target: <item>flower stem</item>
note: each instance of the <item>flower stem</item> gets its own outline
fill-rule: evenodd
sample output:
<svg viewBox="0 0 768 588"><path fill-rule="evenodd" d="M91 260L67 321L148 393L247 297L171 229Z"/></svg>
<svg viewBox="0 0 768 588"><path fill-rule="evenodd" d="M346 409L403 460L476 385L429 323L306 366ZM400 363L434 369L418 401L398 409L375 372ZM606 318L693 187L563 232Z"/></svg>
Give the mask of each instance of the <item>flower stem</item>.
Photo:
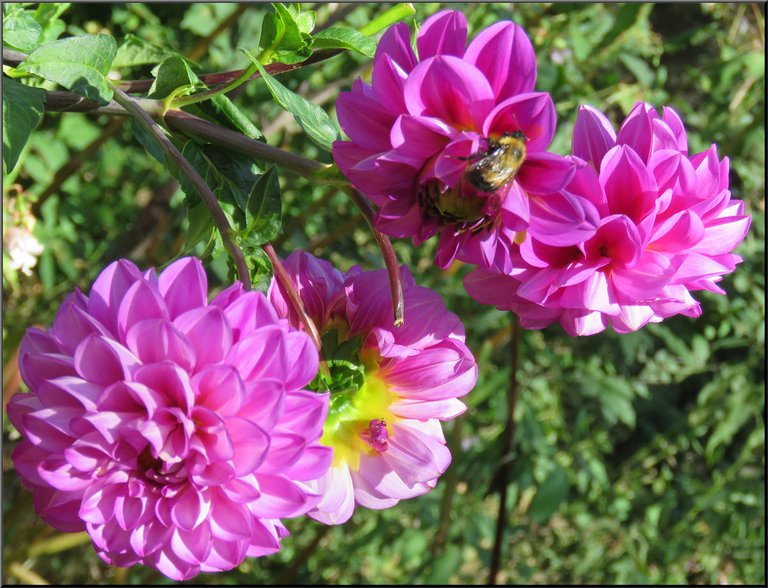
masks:
<svg viewBox="0 0 768 588"><path fill-rule="evenodd" d="M321 339L314 323L305 310L301 297L271 243L265 243L262 248L269 258L273 267L274 276L283 292L288 298L290 304L298 316L318 350L321 350Z"/></svg>
<svg viewBox="0 0 768 588"><path fill-rule="evenodd" d="M489 575L487 585L495 585L501 564L501 555L504 532L507 525L507 511L506 506L510 468L510 454L512 450L516 427L515 414L518 397L518 383L517 379L520 333L519 322L517 316L510 312L510 376L508 394L507 421L502 440L502 451L500 463L496 478L499 494L499 507Z"/></svg>
<svg viewBox="0 0 768 588"><path fill-rule="evenodd" d="M277 165L282 168L317 182L328 184L338 184L346 181L336 170L335 166L307 159L292 153L249 138L237 132L218 126L203 119L183 111L172 110L165 113L165 120L171 128L187 134L196 136L246 156Z"/></svg>
<svg viewBox="0 0 768 588"><path fill-rule="evenodd" d="M378 16L368 23L359 29L360 33L366 36L371 36L385 29L393 24L402 20L415 13L415 9L412 3L400 3Z"/></svg>
<svg viewBox="0 0 768 588"><path fill-rule="evenodd" d="M458 481L456 468L455 466L448 469L441 481L443 488L443 494L440 505L438 530L437 528L430 550L432 557L437 558L442 552L448 537L450 529L452 506L453 499L455 495ZM461 415L454 420L452 432L448 441L448 446L454 462L459 451L461 451L462 429L464 415Z"/></svg>
<svg viewBox="0 0 768 588"><path fill-rule="evenodd" d="M115 101L131 114L136 120L158 143L166 155L190 181L208 208L219 231L224 245L234 260L239 277L246 290L251 290L250 276L243 252L232 239L232 231L226 216L210 188L190 163L183 156L164 133L162 129L134 100L118 88L113 86Z"/></svg>
<svg viewBox="0 0 768 588"><path fill-rule="evenodd" d="M404 302L400 271L396 255L388 237L380 232L375 226L374 220L375 212L368 200L354 188L347 186L345 191L355 203L367 221L382 253L389 277L392 303L394 316L394 325L398 327L404 324Z"/></svg>

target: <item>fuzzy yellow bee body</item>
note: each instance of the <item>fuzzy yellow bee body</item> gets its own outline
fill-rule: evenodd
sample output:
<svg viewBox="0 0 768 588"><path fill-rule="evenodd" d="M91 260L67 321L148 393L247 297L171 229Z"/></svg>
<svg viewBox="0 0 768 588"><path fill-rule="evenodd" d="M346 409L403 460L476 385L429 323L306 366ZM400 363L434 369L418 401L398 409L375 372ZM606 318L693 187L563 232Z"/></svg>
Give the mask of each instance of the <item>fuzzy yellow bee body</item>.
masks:
<svg viewBox="0 0 768 588"><path fill-rule="evenodd" d="M491 193L495 192L513 180L525 160L526 152L526 137L521 131L505 132L498 140L488 139L488 149L477 153L466 158L471 162L467 167L464 177L469 183L482 192Z"/></svg>

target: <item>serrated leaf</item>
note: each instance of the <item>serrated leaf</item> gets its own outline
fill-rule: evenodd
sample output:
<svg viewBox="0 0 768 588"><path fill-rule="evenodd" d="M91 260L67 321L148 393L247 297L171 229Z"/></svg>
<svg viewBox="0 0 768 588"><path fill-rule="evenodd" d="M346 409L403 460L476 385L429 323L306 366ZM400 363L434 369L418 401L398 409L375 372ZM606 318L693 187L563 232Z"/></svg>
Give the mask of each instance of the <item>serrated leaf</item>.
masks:
<svg viewBox="0 0 768 588"><path fill-rule="evenodd" d="M40 41L42 33L42 28L31 12L24 10L16 10L8 13L3 19L3 45L24 52L29 52L36 48Z"/></svg>
<svg viewBox="0 0 768 588"><path fill-rule="evenodd" d="M306 133L309 138L323 149L330 152L334 141L340 139L340 129L323 109L289 90L269 74L259 62L247 51L243 50L246 55L254 61L274 99L283 109L291 113L296 121Z"/></svg>
<svg viewBox="0 0 768 588"><path fill-rule="evenodd" d="M44 111L45 95L43 90L24 85L10 78L3 78L2 90L3 152L3 161L8 174L15 168L19 157L31 133L38 124Z"/></svg>
<svg viewBox="0 0 768 588"><path fill-rule="evenodd" d="M556 467L541 484L529 508L528 513L531 518L538 523L542 523L549 519L551 515L555 512L563 501L567 498L569 490L569 483L567 475L564 469L557 465Z"/></svg>
<svg viewBox="0 0 768 588"><path fill-rule="evenodd" d="M314 35L313 48L332 49L339 48L352 50L373 59L376 49L376 43L370 38L353 29L344 27L330 27Z"/></svg>
<svg viewBox="0 0 768 588"><path fill-rule="evenodd" d="M201 88L205 86L199 79L197 75L192 71L185 59L179 56L172 56L165 60L152 70L155 80L149 90L148 97L155 99L162 99L182 88L186 89L186 94L191 93L196 88Z"/></svg>
<svg viewBox="0 0 768 588"><path fill-rule="evenodd" d="M153 44L132 34L127 34L124 41L118 48L115 58L112 63L112 67L116 68L150 64L158 64L171 57L177 56L176 52Z"/></svg>
<svg viewBox="0 0 768 588"><path fill-rule="evenodd" d="M18 66L17 70L27 72L57 83L74 92L105 105L112 99L113 91L106 77L117 51L115 39L108 35L100 34L65 38L48 43L33 51L23 63Z"/></svg>
<svg viewBox="0 0 768 588"><path fill-rule="evenodd" d="M247 239L252 244L260 245L269 242L280 233L282 208L279 183L274 165L258 179L249 195L246 210Z"/></svg>

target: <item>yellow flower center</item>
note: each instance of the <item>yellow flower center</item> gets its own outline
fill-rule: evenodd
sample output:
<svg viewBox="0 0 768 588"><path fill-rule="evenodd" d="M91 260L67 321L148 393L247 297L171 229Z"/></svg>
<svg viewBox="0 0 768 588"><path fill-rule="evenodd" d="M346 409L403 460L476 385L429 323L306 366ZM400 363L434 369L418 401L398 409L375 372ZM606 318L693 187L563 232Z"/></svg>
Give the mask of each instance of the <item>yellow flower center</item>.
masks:
<svg viewBox="0 0 768 588"><path fill-rule="evenodd" d="M343 392L332 394L328 417L320 443L334 449L333 467L346 463L351 470L359 469L361 454L377 454L375 450L359 436L369 428L371 420L383 419L387 422L388 433L392 433L391 424L397 419L388 408L397 397L388 388L386 384L378 375L378 368L372 371L366 370L365 381L361 387L355 391Z"/></svg>

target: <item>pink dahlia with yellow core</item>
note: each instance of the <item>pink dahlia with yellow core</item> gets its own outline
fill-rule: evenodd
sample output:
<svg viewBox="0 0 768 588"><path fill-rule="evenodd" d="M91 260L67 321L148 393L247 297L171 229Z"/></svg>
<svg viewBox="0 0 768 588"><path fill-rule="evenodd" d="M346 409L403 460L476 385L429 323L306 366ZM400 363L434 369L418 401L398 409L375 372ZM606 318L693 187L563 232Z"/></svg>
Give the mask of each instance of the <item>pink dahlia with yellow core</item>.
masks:
<svg viewBox="0 0 768 588"><path fill-rule="evenodd" d="M434 487L452 460L442 432L440 421L454 418L467 408L459 399L474 387L477 377L477 368L472 354L465 344L464 329L458 317L447 310L440 296L433 291L417 285L407 267L401 267L405 307L405 324L398 328L393 326L387 273L383 270L364 272L356 267L343 275L329 263L304 252L294 252L285 260L285 265L322 336L325 366L313 384L316 389L330 389L330 408L320 443L333 448L333 464L325 475L310 485L324 496L308 515L327 524L341 524L352 516L356 503L367 508L380 509L391 507L401 500L424 494ZM273 281L269 293L270 299L281 315L290 316L289 308L279 286Z"/></svg>
<svg viewBox="0 0 768 588"><path fill-rule="evenodd" d="M749 230L751 218L745 211L744 202L730 197L728 158L719 159L716 144L698 154L689 154L684 124L672 108L664 108L660 116L650 104L637 103L616 133L604 114L589 106L580 108L573 134L573 151L581 165L566 189L589 200L596 230L585 234L581 243L567 244L538 238L531 234L513 250L515 270L503 273L477 269L465 278L466 291L476 300L518 313L525 328L542 328L558 320L570 335L589 335L603 330L609 325L622 334L678 314L693 317L701 316L701 305L690 293L700 290L726 294L717 283L742 260L734 251Z"/></svg>
<svg viewBox="0 0 768 588"><path fill-rule="evenodd" d="M309 337L280 318L262 293L244 291L239 281L209 302L206 276L200 260L187 258L174 262L158 275L153 269L143 273L129 260L113 262L98 276L88 296L78 291L69 295L59 309L51 330L29 329L20 346L19 369L31 392L15 394L8 406L8 416L23 438L13 451L13 462L24 485L33 492L36 512L50 525L62 531L87 531L101 559L114 566L147 565L178 581L198 574L233 569L247 557L278 552L281 538L288 533L280 519L299 516L316 507L321 496L305 484L327 472L333 452L318 443L328 408L328 396L304 389L317 372L318 354Z"/></svg>
<svg viewBox="0 0 768 588"><path fill-rule="evenodd" d="M395 237L411 237L416 245L435 235L440 235L435 263L445 269L455 258L502 271L512 269L510 251L527 231L546 235L555 230L562 240L579 241L580 215L570 212L580 207L578 196L559 193L574 171L572 160L546 151L555 134L556 112L548 93L533 91L536 79L536 62L533 48L523 29L511 21L498 22L483 30L467 45L467 20L460 11L446 10L427 19L417 34L416 52L412 49L409 29L403 22L393 26L381 38L374 59L371 84L359 80L336 101L339 124L351 140L333 143L334 160L353 185L379 207L376 223L380 231ZM549 224L531 222L540 212L548 216ZM553 218L560 218L559 226L552 227Z"/></svg>

